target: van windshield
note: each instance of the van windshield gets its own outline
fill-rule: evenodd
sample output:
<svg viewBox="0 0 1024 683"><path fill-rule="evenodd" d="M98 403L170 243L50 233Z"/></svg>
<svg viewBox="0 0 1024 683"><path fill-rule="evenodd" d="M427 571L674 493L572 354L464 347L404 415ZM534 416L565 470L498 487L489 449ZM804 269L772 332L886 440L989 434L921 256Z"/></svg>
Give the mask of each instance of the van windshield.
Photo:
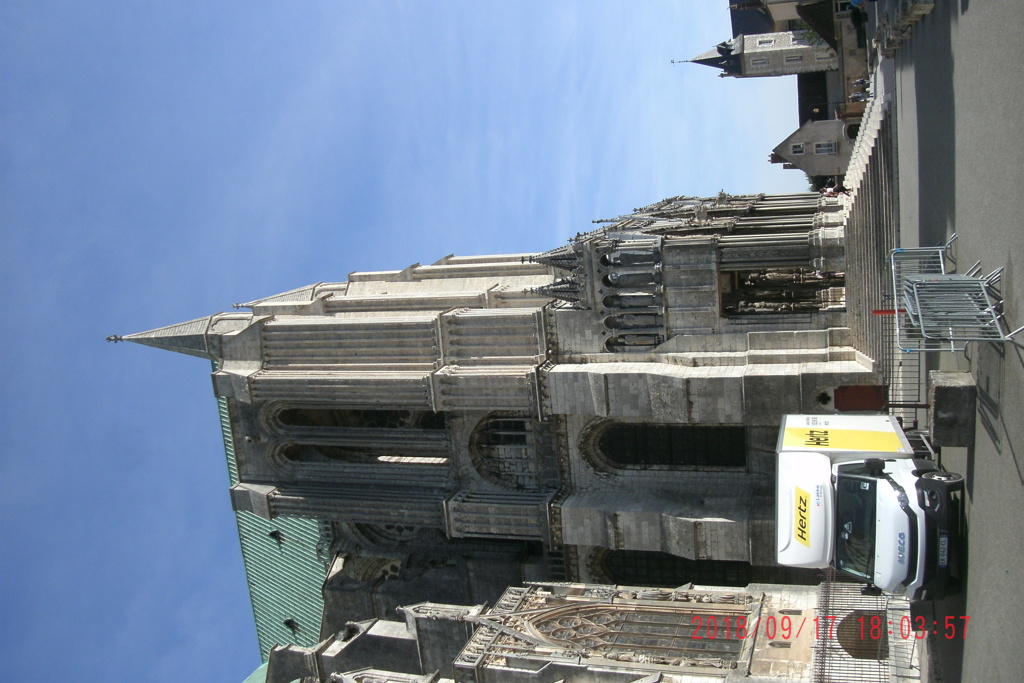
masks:
<svg viewBox="0 0 1024 683"><path fill-rule="evenodd" d="M871 479L839 474L837 478L836 509L836 568L861 578L871 580L873 576L876 497L875 488L875 480Z"/></svg>

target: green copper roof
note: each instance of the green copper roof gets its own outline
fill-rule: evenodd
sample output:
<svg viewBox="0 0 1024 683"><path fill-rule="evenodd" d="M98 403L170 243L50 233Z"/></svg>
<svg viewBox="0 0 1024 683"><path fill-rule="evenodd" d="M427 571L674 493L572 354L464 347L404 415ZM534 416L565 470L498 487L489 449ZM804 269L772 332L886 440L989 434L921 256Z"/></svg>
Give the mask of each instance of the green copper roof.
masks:
<svg viewBox="0 0 1024 683"><path fill-rule="evenodd" d="M266 683L266 679L268 666L267 662L263 662L254 672L247 677L243 683Z"/></svg>
<svg viewBox="0 0 1024 683"><path fill-rule="evenodd" d="M279 644L293 644L309 647L318 643L323 610L322 585L326 575L326 567L317 556L319 534L317 521L303 518L279 518L269 521L245 511L236 513L243 556L262 659L266 660L273 646ZM279 531L280 543L269 534Z"/></svg>
<svg viewBox="0 0 1024 683"><path fill-rule="evenodd" d="M226 399L222 397L217 397L219 417L228 469L229 479L229 486L233 486L239 483L239 478L231 429L229 411ZM219 368L216 361L213 366L214 372Z"/></svg>
<svg viewBox="0 0 1024 683"><path fill-rule="evenodd" d="M267 662L272 646L279 644L293 644L309 647L318 643L323 610L322 584L326 576L327 564L319 555L320 526L315 519L288 517L265 520L249 512L235 512L244 563L262 659ZM239 483L229 409L226 399L218 397L218 405L231 486Z"/></svg>

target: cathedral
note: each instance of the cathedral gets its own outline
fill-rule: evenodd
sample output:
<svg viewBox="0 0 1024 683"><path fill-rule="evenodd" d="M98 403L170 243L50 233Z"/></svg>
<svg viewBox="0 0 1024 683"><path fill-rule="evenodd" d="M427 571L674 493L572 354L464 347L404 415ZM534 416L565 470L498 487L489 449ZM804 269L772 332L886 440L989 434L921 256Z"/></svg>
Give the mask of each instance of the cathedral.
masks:
<svg viewBox="0 0 1024 683"><path fill-rule="evenodd" d="M289 652L307 665L327 644L390 637L411 660L420 660L407 635L418 630L451 645L400 681L443 669L460 680L507 680L455 659L478 625L498 634L527 632L526 645L546 648L562 622L485 616L480 606L511 600L506 588L536 581L505 612L533 614L586 600L588 586L639 586L654 591L688 585L719 586L725 611L754 609L742 589L755 584L817 585L818 574L776 566L773 486L778 424L785 413L831 413L838 387L879 384L873 362L851 346L846 320L843 221L838 200L813 194L712 196L672 197L606 222L545 253L450 257L397 270L351 273L346 282L320 283L235 306L234 311L116 338L208 359L222 423L236 513L262 652L283 671ZM706 655L667 649L664 660L704 668L735 660L743 644L721 642ZM466 606L458 619L416 620L414 605ZM607 647L601 656L608 667L635 670L623 647ZM620 595L625 611L653 609L636 590ZM606 680L569 673L578 658L559 659L564 680ZM410 628L388 630L402 608ZM540 670L536 656L523 654L526 669ZM522 680L559 680L558 676L522 676Z"/></svg>

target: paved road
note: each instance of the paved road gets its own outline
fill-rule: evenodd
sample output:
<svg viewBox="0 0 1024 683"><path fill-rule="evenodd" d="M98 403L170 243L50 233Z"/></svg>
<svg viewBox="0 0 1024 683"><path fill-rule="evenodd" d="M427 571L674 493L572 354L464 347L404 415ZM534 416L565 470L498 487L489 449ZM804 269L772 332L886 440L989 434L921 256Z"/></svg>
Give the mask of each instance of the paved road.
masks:
<svg viewBox="0 0 1024 683"><path fill-rule="evenodd" d="M904 246L939 244L955 231L959 236L954 252L961 272L980 259L985 273L1002 265L1006 319L1013 328L1024 324L1024 73L1024 4L1017 0L937 0L935 11L915 25L910 38L896 55L898 174L901 240ZM1024 626L1018 602L1024 588L1024 348L1012 345L972 344L964 354L934 354L929 366L970 371L977 379L979 394L978 426L974 448L944 450L943 463L947 469L964 473L967 479L968 579L965 595L936 604L936 618L941 622L945 615L971 616L966 640L932 639L936 656L932 679L944 681L1024 681L1024 657L1020 634ZM886 0L876 3L878 12L886 11Z"/></svg>

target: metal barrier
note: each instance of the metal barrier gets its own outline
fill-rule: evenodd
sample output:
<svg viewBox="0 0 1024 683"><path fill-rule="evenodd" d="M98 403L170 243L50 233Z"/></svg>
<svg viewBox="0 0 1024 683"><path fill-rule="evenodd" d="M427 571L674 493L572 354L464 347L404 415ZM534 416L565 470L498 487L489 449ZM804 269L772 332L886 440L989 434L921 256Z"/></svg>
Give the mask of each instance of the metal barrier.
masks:
<svg viewBox="0 0 1024 683"><path fill-rule="evenodd" d="M896 343L903 352L938 351L962 351L970 341L1006 342L1024 328L1019 328L1007 334L1002 322L1002 300L995 288L1001 277L1002 267L984 276L979 276L980 263L976 263L966 274L946 273L945 263L947 252L956 237L955 233L946 244L940 247L898 248L890 252L896 323Z"/></svg>
<svg viewBox="0 0 1024 683"><path fill-rule="evenodd" d="M883 350L881 369L885 382L889 388L889 398L888 413L898 418L905 429L913 429L919 425L927 424L928 417L927 409L921 407L926 399L924 392L925 384L924 354L908 354L897 346L895 325L891 325L887 322L882 326Z"/></svg>
<svg viewBox="0 0 1024 683"><path fill-rule="evenodd" d="M816 641L813 647L812 680L816 683L838 683L847 681L886 683L895 679L910 680L919 679L921 650L917 643L927 635L914 629L910 613L910 602L906 597L891 595L862 595L862 583L845 580L833 567L823 571L816 616Z"/></svg>
<svg viewBox="0 0 1024 683"><path fill-rule="evenodd" d="M814 683L836 683L850 681L862 683L888 683L890 679L890 640L887 626L883 630L880 626L887 618L888 597L861 594L862 584L840 580L833 568L824 570L817 609L817 638L813 648L812 670ZM877 618L879 625L876 636L870 630L862 632L864 624L859 620Z"/></svg>

